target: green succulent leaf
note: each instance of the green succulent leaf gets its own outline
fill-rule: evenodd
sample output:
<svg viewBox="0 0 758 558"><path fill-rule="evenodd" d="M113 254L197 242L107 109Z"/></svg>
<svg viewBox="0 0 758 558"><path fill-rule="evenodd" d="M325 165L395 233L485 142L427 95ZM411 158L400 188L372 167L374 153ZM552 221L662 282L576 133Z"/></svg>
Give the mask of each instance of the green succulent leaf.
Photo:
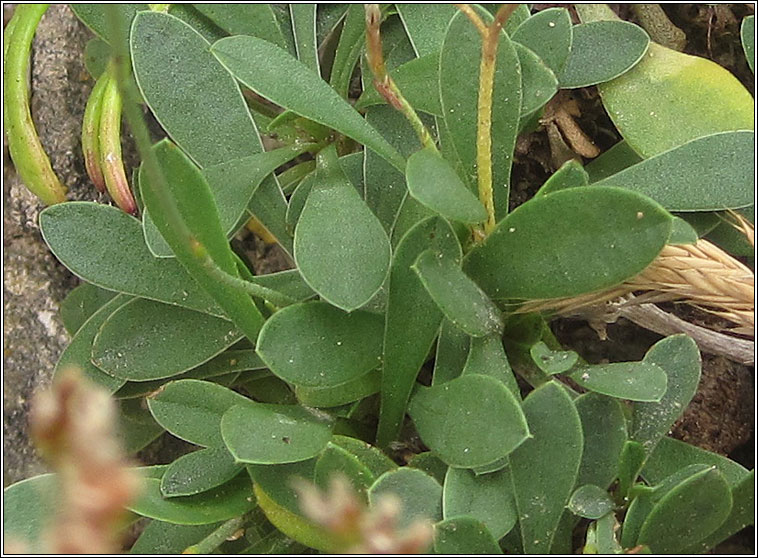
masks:
<svg viewBox="0 0 758 558"><path fill-rule="evenodd" d="M554 382L548 382L531 392L522 405L532 435L509 456L513 486L519 517L519 523L525 552L539 554L549 551L562 514L574 487L581 461L583 442L582 426L576 408L565 390Z"/></svg>
<svg viewBox="0 0 758 558"><path fill-rule="evenodd" d="M72 272L95 286L114 291L177 305L218 316L223 316L221 309L187 272L178 261L154 258L145 244L139 221L115 207L88 202L67 202L48 207L40 215L40 227L44 238L54 255ZM99 234L91 234L94 229Z"/></svg>
<svg viewBox="0 0 758 558"><path fill-rule="evenodd" d="M427 5L413 4L395 4L396 8L416 52L419 57L430 55L439 55L442 48L446 30L451 19L458 12L454 5L446 4L431 4Z"/></svg>
<svg viewBox="0 0 758 558"><path fill-rule="evenodd" d="M645 159L663 153L697 138L721 132L754 129L754 101L749 92L729 71L712 61L671 50L652 42L647 53L639 64L619 78L599 85L601 97L608 113L628 144ZM690 114L698 114L697 118L685 118Z"/></svg>
<svg viewBox="0 0 758 558"><path fill-rule="evenodd" d="M426 148L418 151L409 157L406 169L406 177L409 194L433 211L450 220L473 224L484 222L488 218L485 208L472 192L465 186L448 162L440 156L436 149Z"/></svg>
<svg viewBox="0 0 758 558"><path fill-rule="evenodd" d="M755 15L751 15L744 18L741 25L741 40L746 59L750 68L754 73L754 65L755 55L754 51L755 47Z"/></svg>
<svg viewBox="0 0 758 558"><path fill-rule="evenodd" d="M73 336L93 314L114 297L116 293L112 291L106 290L86 282L82 283L69 292L61 303L59 309L59 315L68 333Z"/></svg>
<svg viewBox="0 0 758 558"><path fill-rule="evenodd" d="M222 523L214 523L202 525L186 525L174 524L156 520L152 520L132 546L129 552L131 554L180 554L188 547L199 542L219 527Z"/></svg>
<svg viewBox="0 0 758 558"><path fill-rule="evenodd" d="M595 485L582 485L574 491L569 500L568 504L568 508L573 514L583 518L598 519L604 516L613 510L614 504L610 496L606 490Z"/></svg>
<svg viewBox="0 0 758 558"><path fill-rule="evenodd" d="M91 356L92 361L98 368L115 377L125 380L144 381L170 377L187 371L206 362L241 339L241 334L231 322L190 310L142 299L134 299L121 306L105 320L94 338Z"/></svg>
<svg viewBox="0 0 758 558"><path fill-rule="evenodd" d="M71 9L82 22L99 37L106 42L110 44L110 29L107 8L102 4L72 4ZM117 20L118 24L121 29L119 36L128 38L131 25L136 14L140 11L149 10L149 4L118 4L116 7L119 16Z"/></svg>
<svg viewBox="0 0 758 558"><path fill-rule="evenodd" d="M450 519L460 515L469 516L482 522L497 541L514 527L518 520L511 479L510 471L506 468L500 471L484 475L476 475L472 471L464 469L449 468L444 480L443 491L443 514L445 519Z"/></svg>
<svg viewBox="0 0 758 558"><path fill-rule="evenodd" d="M164 498L161 493L161 479L148 478L143 481L143 489L139 498L136 502L127 506L128 509L142 516L170 523L188 525L200 525L219 522L243 515L255 506L253 496L252 483L247 474L240 474L233 480L205 493L189 496L173 498Z"/></svg>
<svg viewBox="0 0 758 558"><path fill-rule="evenodd" d="M574 159L570 159L551 175L540 188L534 196L543 196L564 189L586 186L589 182L589 177L587 172L579 162Z"/></svg>
<svg viewBox="0 0 758 558"><path fill-rule="evenodd" d="M121 307L133 299L125 295L117 295L107 302L86 320L73 337L68 345L63 351L55 367L54 376L59 376L62 371L69 367L76 367L85 377L113 393L126 383L125 379L115 377L106 373L92 363L92 352L94 340L103 324Z"/></svg>
<svg viewBox="0 0 758 558"><path fill-rule="evenodd" d="M335 407L363 399L380 391L381 385L381 373L378 368L363 375L339 385L324 387L315 387L295 386L295 393L298 400L304 405L315 407Z"/></svg>
<svg viewBox="0 0 758 558"><path fill-rule="evenodd" d="M303 461L315 456L325 448L332 435L333 418L329 415L313 411L297 405L280 405L250 402L232 407L224 413L221 422L221 432L224 442L237 462L259 464L276 464Z"/></svg>
<svg viewBox="0 0 758 558"><path fill-rule="evenodd" d="M432 217L417 224L402 238L394 254L390 275L383 348L383 363L380 418L377 436L377 444L384 447L394 440L398 433L405 414L407 404L417 375L427 356L437 334L442 320L442 313L431 298L411 267L421 253L431 247L454 258L461 258L461 247L450 224L440 217Z"/></svg>
<svg viewBox="0 0 758 558"><path fill-rule="evenodd" d="M700 352L694 341L686 335L676 335L665 338L654 345L645 356L643 361L654 364L664 370L667 376L667 389L662 399L657 402L634 404L630 438L641 443L648 454L652 452L656 445L669 431L674 422L681 416L697 390L700 378L701 364Z"/></svg>
<svg viewBox="0 0 758 558"><path fill-rule="evenodd" d="M667 390L667 375L664 369L654 363L644 360L639 362L625 362L582 366L577 368L569 375L577 384L591 391L622 399L628 399L634 401L660 402Z"/></svg>
<svg viewBox="0 0 758 558"><path fill-rule="evenodd" d="M290 306L278 312L267 321L262 330L257 345L257 352L274 374L286 381L299 386L317 388L334 387L359 378L380 365L383 322L380 316L362 311L347 313L324 302L309 302Z"/></svg>
<svg viewBox="0 0 758 558"><path fill-rule="evenodd" d="M544 342L540 341L530 347L530 354L535 364L546 374L551 375L564 373L571 369L578 362L579 356L575 351L567 351L551 350Z"/></svg>
<svg viewBox="0 0 758 558"><path fill-rule="evenodd" d="M569 12L564 8L549 8L533 15L520 24L511 36L514 41L528 48L538 55L541 60L558 76L570 54L572 46L573 29Z"/></svg>
<svg viewBox="0 0 758 558"><path fill-rule="evenodd" d="M48 473L31 477L8 486L3 491L3 502L4 510L13 510L13 513L3 513L3 536L26 545L25 549L30 552L36 551L44 552L43 548L37 548L41 541L40 534L44 532L56 509L51 503L55 501L55 492L58 487L58 480L55 474Z"/></svg>
<svg viewBox="0 0 758 558"><path fill-rule="evenodd" d="M461 271L459 262L454 259L446 257L444 253L427 250L418 257L412 268L417 274L424 287L448 320L472 336L481 337L502 332L503 321L499 310L474 282Z"/></svg>
<svg viewBox="0 0 758 558"><path fill-rule="evenodd" d="M127 454L131 455L143 449L164 433L165 429L155 421L142 399L119 400L118 429L118 436L122 444L123 449Z"/></svg>
<svg viewBox="0 0 758 558"><path fill-rule="evenodd" d="M584 448L576 485L593 484L602 488L607 488L617 476L619 460L627 438L627 427L623 407L620 401L609 397L594 393L587 393L576 398L574 402L581 421L584 438Z"/></svg>
<svg viewBox="0 0 758 558"><path fill-rule="evenodd" d="M172 434L193 444L208 447L222 447L223 443L220 424L223 414L233 406L250 403L249 399L227 388L211 382L188 379L168 382L160 391L147 399L149 409L156 421Z"/></svg>
<svg viewBox="0 0 758 558"><path fill-rule="evenodd" d="M374 477L378 477L388 471L396 469L397 465L378 448L358 439L351 437L339 435L335 435L332 440L333 444L337 445L346 450L356 457L365 467L369 469Z"/></svg>
<svg viewBox="0 0 758 558"><path fill-rule="evenodd" d="M671 228L671 216L655 202L638 194L621 189L620 188L573 188L534 198L520 206L499 223L486 240L471 251L464 261L464 270L493 300L550 298L576 295L613 286L637 274L653 261L668 240Z"/></svg>
<svg viewBox="0 0 758 558"><path fill-rule="evenodd" d="M328 490L333 479L340 477L347 478L354 489L367 501L367 491L376 479L375 475L354 455L346 449L330 441L318 457L314 471L314 478L315 484L324 490Z"/></svg>
<svg viewBox="0 0 758 558"><path fill-rule="evenodd" d="M517 399L521 398L520 390L504 349L501 334L497 334L471 339L467 358L461 375L472 374L479 374L493 377L504 383Z"/></svg>
<svg viewBox="0 0 758 558"><path fill-rule="evenodd" d="M335 51L330 77L330 84L341 97L347 98L352 74L365 43L365 14L364 7L358 3L348 6L340 34L339 42Z"/></svg>
<svg viewBox="0 0 758 558"><path fill-rule="evenodd" d="M479 554L490 555L504 554L495 538L484 523L470 516L462 516L447 519L435 525L434 549L436 554L451 555L459 554L470 555L475 555Z"/></svg>
<svg viewBox="0 0 758 558"><path fill-rule="evenodd" d="M432 385L444 383L461 375L466 364L470 349L471 337L449 321L444 319L441 326L436 349Z"/></svg>
<svg viewBox="0 0 758 558"><path fill-rule="evenodd" d="M597 21L574 26L571 53L558 77L561 88L574 88L585 87L609 81L625 73L639 63L648 49L650 38L643 29L631 23L623 21Z"/></svg>
<svg viewBox="0 0 758 558"><path fill-rule="evenodd" d="M349 312L366 304L376 293L386 279L390 264L391 254L389 240L380 223L346 178L338 164L332 164L322 170L307 199L295 231L295 260L302 277L323 299ZM335 276L335 270L341 271Z"/></svg>
<svg viewBox="0 0 758 558"><path fill-rule="evenodd" d="M194 4L194 8L223 30L232 35L250 35L264 39L283 48L287 48L288 45L271 5L267 4Z"/></svg>
<svg viewBox="0 0 758 558"><path fill-rule="evenodd" d="M678 471L690 465L697 464L703 464L715 466L722 474L732 488L736 486L749 476L749 471L737 463L721 455L703 449L670 437L664 437L659 442L648 457L641 472L644 479L651 485L659 484L666 478Z"/></svg>
<svg viewBox="0 0 758 558"><path fill-rule="evenodd" d="M409 467L401 467L396 470L385 473L375 480L368 492L369 501L373 507L386 495L391 495L399 500L401 505L399 516L397 520L399 525L410 525L414 521L420 519L436 521L442 518L442 488L436 480L422 471Z"/></svg>
<svg viewBox="0 0 758 558"><path fill-rule="evenodd" d="M235 461L233 457L225 447L212 447L203 449L181 456L168 466L161 479L160 488L162 495L167 498L190 496L211 490L229 481L240 473L244 467Z"/></svg>
<svg viewBox="0 0 758 558"><path fill-rule="evenodd" d="M289 7L298 60L313 70L318 75L320 75L320 69L316 31L317 21L317 4L290 4Z"/></svg>
<svg viewBox="0 0 758 558"><path fill-rule="evenodd" d="M753 131L724 132L698 138L653 156L595 183L594 186L613 186L626 188L648 196L670 211L703 211L745 207L754 203L753 167L751 156L755 140Z"/></svg>
<svg viewBox="0 0 758 558"><path fill-rule="evenodd" d="M487 465L509 454L526 440L529 434L527 423L518 401L508 388L500 381L494 378L477 374L467 374L451 381L428 388L420 387L412 399L408 411L415 424L421 438L430 449L451 467L471 468ZM502 426L496 429L488 427L494 423Z"/></svg>
<svg viewBox="0 0 758 558"><path fill-rule="evenodd" d="M558 81L554 73L539 57L535 52L519 43L512 42L518 56L521 72L522 102L520 110L521 118L531 115L550 101L558 89Z"/></svg>
<svg viewBox="0 0 758 558"><path fill-rule="evenodd" d="M731 491L724 477L714 466L694 474L673 488L655 504L642 525L636 543L648 545L653 552L659 554L674 554L702 540L712 533L728 518L732 505Z"/></svg>
<svg viewBox="0 0 758 558"><path fill-rule="evenodd" d="M399 169L404 168L404 159L355 110L318 76L282 49L264 40L247 36L238 36L223 39L214 44L211 51L231 73L245 85L264 97L302 116L336 130L367 146ZM280 79L284 72L289 77L285 82Z"/></svg>
<svg viewBox="0 0 758 558"><path fill-rule="evenodd" d="M432 452L428 451L413 455L408 463L408 467L418 469L426 473L435 479L440 485L444 485L446 475L449 468L447 464L433 454Z"/></svg>

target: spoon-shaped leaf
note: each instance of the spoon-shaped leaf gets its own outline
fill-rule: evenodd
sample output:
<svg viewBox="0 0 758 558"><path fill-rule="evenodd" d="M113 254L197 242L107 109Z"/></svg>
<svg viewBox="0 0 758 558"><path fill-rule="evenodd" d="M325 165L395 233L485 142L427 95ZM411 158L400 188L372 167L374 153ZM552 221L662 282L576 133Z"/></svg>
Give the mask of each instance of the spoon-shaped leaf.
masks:
<svg viewBox="0 0 758 558"><path fill-rule="evenodd" d="M484 523L492 535L498 540L512 529L518 519L514 499L510 471L506 469L486 475L476 475L472 471L464 469L449 468L445 477L443 489L443 515L447 519L462 515L470 516Z"/></svg>
<svg viewBox="0 0 758 558"><path fill-rule="evenodd" d="M574 515L585 518L594 519L598 519L602 517L613 510L614 503L607 491L595 485L583 485L574 491L569 500L567 507Z"/></svg>
<svg viewBox="0 0 758 558"><path fill-rule="evenodd" d="M754 65L755 55L754 51L755 47L755 16L751 15L744 18L741 27L741 39L747 62L751 70L754 71Z"/></svg>
<svg viewBox="0 0 758 558"><path fill-rule="evenodd" d="M581 464L578 475L576 485L593 484L602 488L607 488L617 476L619 460L627 438L627 427L623 404L615 399L591 392L582 395L575 399L574 403L581 420L584 439L584 445Z"/></svg>
<svg viewBox="0 0 758 558"><path fill-rule="evenodd" d="M609 81L625 73L639 63L648 48L650 41L649 37L643 29L631 23L623 21L598 21L573 26L573 37L570 55L558 77L561 88L573 88L584 87Z"/></svg>
<svg viewBox="0 0 758 558"><path fill-rule="evenodd" d="M523 408L532 436L509 456L513 486L518 510L524 553L541 554L549 551L562 514L574 487L582 456L583 436L579 416L569 396L564 389L554 382L548 382L530 393L524 401Z"/></svg>
<svg viewBox="0 0 758 558"><path fill-rule="evenodd" d="M202 525L183 525L168 523L153 519L145 528L130 549L128 553L141 555L148 554L163 554L167 555L180 554L188 547L198 543L221 526L221 522Z"/></svg>
<svg viewBox="0 0 758 558"><path fill-rule="evenodd" d="M287 44L271 5L267 4L217 4L198 4L193 6L211 21L231 35L252 35L264 39L286 49Z"/></svg>
<svg viewBox="0 0 758 558"><path fill-rule="evenodd" d="M177 305L219 316L223 315L221 309L187 272L179 262L154 258L145 244L139 221L114 207L88 202L68 202L48 207L40 215L40 227L44 238L51 250L62 263L76 275L97 286L114 291ZM96 229L99 234L91 234Z"/></svg>
<svg viewBox="0 0 758 558"><path fill-rule="evenodd" d="M530 200L517 208L502 221L483 243L472 250L464 261L464 271L494 300L510 298L525 299L572 296L618 284L640 272L656 257L669 238L672 217L656 203L638 194L617 188L572 188Z"/></svg>
<svg viewBox="0 0 758 558"><path fill-rule="evenodd" d="M511 36L514 41L532 50L557 76L560 72L569 56L571 50L573 30L570 16L566 8L550 8L536 13L519 25Z"/></svg>
<svg viewBox="0 0 758 558"><path fill-rule="evenodd" d="M442 488L438 482L429 475L417 469L409 467L401 467L380 476L369 489L369 501L373 506L386 495L392 495L400 500L401 505L398 523L402 525L410 525L414 520L423 519L436 521L442 518Z"/></svg>
<svg viewBox="0 0 758 558"><path fill-rule="evenodd" d="M62 322L68 333L73 336L88 319L99 309L116 295L115 292L103 289L86 282L83 282L69 292L59 306L59 315Z"/></svg>
<svg viewBox="0 0 758 558"><path fill-rule="evenodd" d="M452 18L458 12L454 5L446 4L431 4L425 5L405 3L401 4L395 4L416 53L421 57L428 55L438 55L441 50L447 26Z"/></svg>
<svg viewBox="0 0 758 558"><path fill-rule="evenodd" d="M417 375L426 358L437 334L443 317L441 311L431 298L411 267L421 253L429 248L436 249L454 259L461 257L461 247L450 224L440 217L431 217L415 225L401 240L395 252L390 273L383 350L382 391L379 426L377 433L377 444L384 447L394 440L400 430L409 397Z"/></svg>
<svg viewBox="0 0 758 558"><path fill-rule="evenodd" d="M502 331L503 323L499 310L474 282L464 274L455 260L435 251L427 250L420 255L412 267L431 297L450 321L473 337L482 337Z"/></svg>
<svg viewBox="0 0 758 558"><path fill-rule="evenodd" d="M308 302L287 307L276 313L265 323L257 342L257 352L272 372L282 379L295 385L316 388L334 387L363 376L380 364L383 323L381 316L362 311L347 313L324 302Z"/></svg>
<svg viewBox="0 0 758 558"><path fill-rule="evenodd" d="M441 157L437 151L427 148L418 151L409 157L406 168L406 178L409 194L430 209L451 220L472 224L484 222L488 217L485 208L472 192L466 187L447 161Z"/></svg>
<svg viewBox="0 0 758 558"><path fill-rule="evenodd" d="M657 402L635 404L633 408L631 439L642 443L649 455L660 439L666 435L675 421L681 416L694 395L700 380L701 364L700 353L694 341L686 335L676 335L664 339L655 344L646 354L643 362L653 363L663 369L667 376L667 388L664 396Z"/></svg>
<svg viewBox="0 0 758 558"><path fill-rule="evenodd" d="M439 58L438 53L432 53L409 61L389 72L395 82L405 98L416 111L420 111L437 116L442 116L442 109L437 91L438 85L438 68ZM368 85L355 105L359 110L367 107L387 103L375 87Z"/></svg>
<svg viewBox="0 0 758 558"><path fill-rule="evenodd" d="M160 485L161 493L165 498L174 497L189 496L205 492L223 484L235 477L242 470L243 466L237 463L225 447L203 449L181 456L169 465L164 473Z"/></svg>
<svg viewBox="0 0 758 558"><path fill-rule="evenodd" d="M499 332L485 337L471 338L469 351L462 374L479 374L491 376L499 380L505 384L518 400L522 397L514 374L504 350L501 334Z"/></svg>
<svg viewBox="0 0 758 558"><path fill-rule="evenodd" d="M164 498L160 492L161 479L149 478L144 480L141 495L137 501L126 508L142 516L171 523L187 525L200 525L222 521L243 515L255 506L251 479L245 474L241 474L231 481L209 492L180 498Z"/></svg>
<svg viewBox="0 0 758 558"><path fill-rule="evenodd" d="M572 368L577 363L579 356L575 351L552 351L544 342L540 341L530 347L530 354L535 364L545 373L551 375L564 373Z"/></svg>
<svg viewBox="0 0 758 558"><path fill-rule="evenodd" d="M223 443L221 436L220 425L223 414L233 406L250 402L247 398L229 389L211 382L186 379L169 382L159 391L147 399L148 406L155 420L167 430L177 437L197 445L209 447L220 447Z"/></svg>
<svg viewBox="0 0 758 558"><path fill-rule="evenodd" d="M242 405L235 405L224 413L221 422L221 432L224 442L237 462L260 464L276 464L303 461L315 456L325 448L332 435L333 419L328 415L308 410L298 405L280 405L249 402Z"/></svg>
<svg viewBox="0 0 758 558"><path fill-rule="evenodd" d="M484 523L470 516L463 516L447 519L435 525L434 549L437 554L450 555L462 554L473 555L481 554L488 555L504 554L497 543L497 539L492 534Z"/></svg>
<svg viewBox="0 0 758 558"><path fill-rule="evenodd" d="M646 159L600 181L594 185L623 187L641 193L655 200L670 211L703 211L745 207L754 203L754 185L752 156L755 139L753 131L736 131L719 133L695 139L684 144Z"/></svg>
<svg viewBox="0 0 758 558"><path fill-rule="evenodd" d="M577 160L571 159L565 163L550 176L540 188L534 196L543 196L560 190L577 187L586 186L589 182L588 174Z"/></svg>
<svg viewBox="0 0 758 558"><path fill-rule="evenodd" d="M660 402L666 392L667 384L667 375L664 369L648 361L626 362L583 366L579 367L573 372L568 375L581 386L591 391L623 399L627 399L635 401L649 401Z"/></svg>
<svg viewBox="0 0 758 558"><path fill-rule="evenodd" d="M415 424L421 438L431 450L450 466L468 468L487 465L507 455L527 439L529 432L525 418L518 401L502 382L494 378L477 374L467 374L451 381L428 388L420 387L412 399L408 411ZM499 425L497 429L487 426L494 423Z"/></svg>
<svg viewBox="0 0 758 558"><path fill-rule="evenodd" d="M530 49L514 41L513 45L519 58L522 81L522 101L520 112L521 119L532 114L547 103L555 94L558 89L558 81L553 71Z"/></svg>
<svg viewBox="0 0 758 558"><path fill-rule="evenodd" d="M367 146L399 169L404 168L404 159L355 110L318 76L284 50L264 40L247 36L237 36L223 39L214 44L211 51L228 70L245 85L264 97L300 115L336 130ZM287 80L282 80L283 75L287 75Z"/></svg>
<svg viewBox="0 0 758 558"><path fill-rule="evenodd" d="M317 178L300 216L295 232L295 242L294 257L301 274L307 283L325 300L347 311L352 311L366 304L377 292L386 278L390 263L390 244L383 227L347 179L337 161L335 156L333 161L318 171Z"/></svg>
<svg viewBox="0 0 758 558"><path fill-rule="evenodd" d="M113 312L102 325L95 338L92 348L92 363L110 375L127 380L143 381L169 377L184 372L201 364L217 355L243 337L231 322L182 308L158 303L143 299L134 299Z"/></svg>

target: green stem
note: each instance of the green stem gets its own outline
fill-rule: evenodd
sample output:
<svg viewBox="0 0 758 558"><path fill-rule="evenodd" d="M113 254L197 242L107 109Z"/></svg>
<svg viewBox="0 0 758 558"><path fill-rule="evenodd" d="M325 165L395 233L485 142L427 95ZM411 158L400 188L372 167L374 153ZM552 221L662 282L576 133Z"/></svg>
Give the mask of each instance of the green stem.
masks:
<svg viewBox="0 0 758 558"><path fill-rule="evenodd" d="M99 132L100 156L100 162L107 189L113 199L122 210L133 215L137 214L137 207L129 186L124 167L122 155L121 136L122 98L114 67L110 65L107 71L107 81L102 94L102 99Z"/></svg>
<svg viewBox="0 0 758 558"><path fill-rule="evenodd" d="M381 19L381 12L378 4L365 4L365 10L367 54L368 62L374 77L374 85L379 93L386 99L389 104L402 113L409 122L424 148L428 148L437 151L434 139L413 108L404 97L394 81L387 72L384 58L380 31Z"/></svg>
<svg viewBox="0 0 758 558"><path fill-rule="evenodd" d="M103 94L110 78L105 71L97 80L88 99L83 118L81 143L85 162L86 171L93 183L100 192L106 192L105 180L100 163L101 155L99 137L99 131L102 108Z"/></svg>
<svg viewBox="0 0 758 558"><path fill-rule="evenodd" d="M229 538L242 528L244 524L244 516L231 519L224 523L202 540L194 545L187 547L182 554L209 554L215 550Z"/></svg>
<svg viewBox="0 0 758 558"><path fill-rule="evenodd" d="M49 4L18 4L5 34L4 89L4 113L9 152L18 173L29 190L40 198L44 203L49 205L65 201L66 190L55 173L39 139L30 112L27 78L32 40L40 20L47 9Z"/></svg>
<svg viewBox="0 0 758 558"><path fill-rule="evenodd" d="M641 25L649 34L652 40L657 43L677 51L683 51L687 41L686 34L682 30L672 23L659 4L632 4L631 7Z"/></svg>

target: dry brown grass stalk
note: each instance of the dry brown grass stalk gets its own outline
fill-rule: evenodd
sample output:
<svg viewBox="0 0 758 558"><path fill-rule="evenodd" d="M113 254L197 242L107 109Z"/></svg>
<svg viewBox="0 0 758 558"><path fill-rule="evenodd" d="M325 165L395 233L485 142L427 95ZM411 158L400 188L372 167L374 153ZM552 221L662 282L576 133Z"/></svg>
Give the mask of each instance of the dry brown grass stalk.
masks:
<svg viewBox="0 0 758 558"><path fill-rule="evenodd" d="M644 293L627 303L635 304L668 301L681 301L691 304L723 318L735 325L725 331L750 337L754 337L754 274L750 269L707 240L699 239L696 244L667 245L653 263L639 274L621 285L603 291L567 298L529 301L518 308L518 312L552 311L560 315L568 315L587 307L606 303L633 293Z"/></svg>

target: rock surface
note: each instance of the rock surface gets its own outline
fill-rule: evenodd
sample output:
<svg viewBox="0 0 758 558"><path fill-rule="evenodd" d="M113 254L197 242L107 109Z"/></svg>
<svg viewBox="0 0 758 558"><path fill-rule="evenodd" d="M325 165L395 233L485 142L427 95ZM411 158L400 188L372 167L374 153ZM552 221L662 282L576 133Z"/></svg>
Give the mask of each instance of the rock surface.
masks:
<svg viewBox="0 0 758 558"><path fill-rule="evenodd" d="M78 281L50 253L40 235L37 218L44 205L22 185L4 148L3 212L3 258L4 352L3 356L4 418L4 486L45 470L28 438L27 415L31 397L36 390L49 384L56 361L69 338L57 314L59 303ZM87 97L93 84L85 70L82 55L85 44L92 35L73 15L66 5L52 5L41 21L33 45L30 76L32 85L31 110L40 138L60 179L69 189L69 199L95 199L97 194L86 175L83 165L80 145L81 123Z"/></svg>

